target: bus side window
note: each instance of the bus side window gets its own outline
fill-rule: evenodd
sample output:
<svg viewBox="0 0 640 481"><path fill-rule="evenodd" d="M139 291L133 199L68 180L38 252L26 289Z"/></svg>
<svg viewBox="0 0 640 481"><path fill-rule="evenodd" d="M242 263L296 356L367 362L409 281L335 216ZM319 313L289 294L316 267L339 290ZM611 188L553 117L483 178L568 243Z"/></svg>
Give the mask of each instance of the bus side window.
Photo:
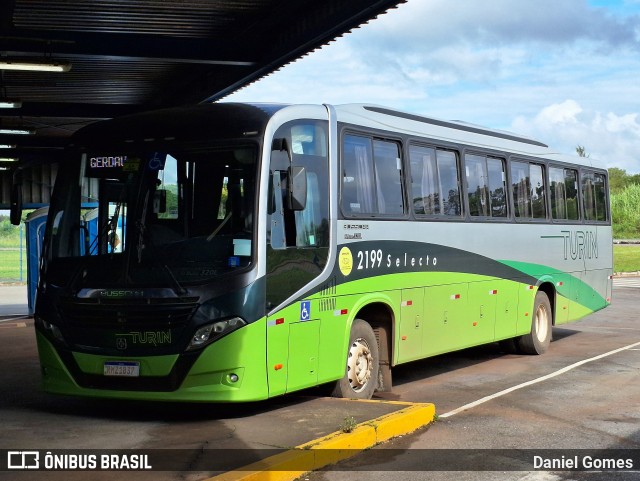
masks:
<svg viewBox="0 0 640 481"><path fill-rule="evenodd" d="M546 210L546 190L543 166L538 164L530 164L531 193L532 207L532 217L538 219L544 219L547 217Z"/></svg>
<svg viewBox="0 0 640 481"><path fill-rule="evenodd" d="M506 176L504 162L502 159L491 157L487 157L488 178L489 186L489 197L491 206L490 215L493 217L507 217Z"/></svg>
<svg viewBox="0 0 640 481"><path fill-rule="evenodd" d="M555 167L549 167L549 174L550 188L551 198L550 196L552 219L567 219L567 204L566 187L564 179L564 169Z"/></svg>
<svg viewBox="0 0 640 481"><path fill-rule="evenodd" d="M549 169L551 214L553 219L579 220L579 214L577 192L577 183L578 175L576 170L557 167L550 167Z"/></svg>
<svg viewBox="0 0 640 481"><path fill-rule="evenodd" d="M544 168L541 164L530 163L522 161L513 161L511 164L511 178L515 211L516 218L535 219L547 219L546 204L546 184L544 174Z"/></svg>
<svg viewBox="0 0 640 481"><path fill-rule="evenodd" d="M373 165L373 153L372 140L366 137L351 135L345 135L344 140L343 171L343 193L342 204L344 212L348 215L368 214L377 212L377 198L375 194L375 183Z"/></svg>
<svg viewBox="0 0 640 481"><path fill-rule="evenodd" d="M577 220L581 217L579 216L578 193L578 171L571 169L564 169L564 178L567 207L567 218L571 220Z"/></svg>
<svg viewBox="0 0 640 481"><path fill-rule="evenodd" d="M345 134L343 148L342 167L343 171L342 186L342 210L347 215L354 215L389 214L400 215L404 213L404 207L400 149L398 143L391 141L372 139L368 137Z"/></svg>
<svg viewBox="0 0 640 481"><path fill-rule="evenodd" d="M595 222L602 222L608 220L608 216L606 204L606 186L605 175L593 172L585 172L581 174L581 185L585 220Z"/></svg>
<svg viewBox="0 0 640 481"><path fill-rule="evenodd" d="M529 194L529 185L530 185L528 164L523 162L512 162L511 167L511 177L513 197L516 218L527 218L531 217L531 208Z"/></svg>
<svg viewBox="0 0 640 481"><path fill-rule="evenodd" d="M467 193L469 205L469 214L472 216L479 216L486 217L490 215L490 208L488 196L488 180L486 162L485 156L467 154L465 157L465 165L467 184Z"/></svg>
<svg viewBox="0 0 640 481"><path fill-rule="evenodd" d="M402 190L401 161L398 144L394 142L378 140L374 140L374 162L376 182L376 193L378 202L378 213L383 214L390 214L401 215L404 211L403 192Z"/></svg>
<svg viewBox="0 0 640 481"><path fill-rule="evenodd" d="M462 202L461 197L458 158L457 154L453 151L437 150L437 163L440 186L441 198L441 214L451 216L460 216L462 213Z"/></svg>
<svg viewBox="0 0 640 481"><path fill-rule="evenodd" d="M506 177L503 160L495 157L487 157L483 155L467 155L465 157L467 184L467 192L469 203L469 212L471 216L496 217L507 217L506 192Z"/></svg>
<svg viewBox="0 0 640 481"><path fill-rule="evenodd" d="M440 214L440 195L438 178L437 174L435 149L416 145L410 145L410 156L412 187L412 196L411 200L414 213L420 215L429 215Z"/></svg>
<svg viewBox="0 0 640 481"><path fill-rule="evenodd" d="M607 196L606 179L604 174L595 173L595 189L596 211L596 220L601 222L604 221L608 221L607 202Z"/></svg>

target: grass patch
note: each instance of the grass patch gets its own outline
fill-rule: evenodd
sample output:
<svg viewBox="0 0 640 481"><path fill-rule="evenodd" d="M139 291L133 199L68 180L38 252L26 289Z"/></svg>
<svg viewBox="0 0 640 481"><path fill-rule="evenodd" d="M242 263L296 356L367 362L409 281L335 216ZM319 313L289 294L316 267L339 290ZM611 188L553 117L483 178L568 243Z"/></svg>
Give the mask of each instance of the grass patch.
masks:
<svg viewBox="0 0 640 481"><path fill-rule="evenodd" d="M640 271L640 245L613 245L614 265L614 272L635 272Z"/></svg>
<svg viewBox="0 0 640 481"><path fill-rule="evenodd" d="M357 426L357 422L353 416L346 416L343 420L338 429L344 433L351 433Z"/></svg>
<svg viewBox="0 0 640 481"><path fill-rule="evenodd" d="M19 235L13 235L8 236L0 236L0 248L19 248L20 244L20 239ZM24 246L26 242L25 238L23 236L22 241L22 245Z"/></svg>
<svg viewBox="0 0 640 481"><path fill-rule="evenodd" d="M613 236L617 239L633 239L640 238L640 185L634 184L629 186L622 191L611 195L611 208L613 224Z"/></svg>
<svg viewBox="0 0 640 481"><path fill-rule="evenodd" d="M20 265L20 251L18 248L14 249L8 249L4 248L0 250L0 283L5 282L27 282L27 263L26 250L23 249L22 254L22 276L21 278Z"/></svg>

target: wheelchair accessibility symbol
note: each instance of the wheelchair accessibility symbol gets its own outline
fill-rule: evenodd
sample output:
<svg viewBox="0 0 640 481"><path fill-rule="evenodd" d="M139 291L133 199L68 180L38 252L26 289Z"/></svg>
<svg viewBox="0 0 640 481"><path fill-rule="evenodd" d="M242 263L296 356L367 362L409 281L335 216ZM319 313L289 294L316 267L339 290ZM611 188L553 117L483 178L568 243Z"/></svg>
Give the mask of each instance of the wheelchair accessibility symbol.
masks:
<svg viewBox="0 0 640 481"><path fill-rule="evenodd" d="M153 157L150 159L149 164L149 169L153 171L155 170L159 170L164 169L166 157L161 155L159 152L154 152Z"/></svg>
<svg viewBox="0 0 640 481"><path fill-rule="evenodd" d="M302 301L300 305L300 321L306 321L310 320L311 314L311 301Z"/></svg>

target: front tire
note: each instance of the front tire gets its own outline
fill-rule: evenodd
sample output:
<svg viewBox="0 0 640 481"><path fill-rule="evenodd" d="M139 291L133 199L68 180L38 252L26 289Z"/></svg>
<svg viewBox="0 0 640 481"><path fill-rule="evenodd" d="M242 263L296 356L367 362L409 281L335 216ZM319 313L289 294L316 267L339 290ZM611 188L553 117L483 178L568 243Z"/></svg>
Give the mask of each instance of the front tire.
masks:
<svg viewBox="0 0 640 481"><path fill-rule="evenodd" d="M552 335L552 320L553 316L548 296L543 291L538 291L535 297L531 328L531 332L523 336L518 341L518 346L521 352L527 354L543 354L549 347Z"/></svg>
<svg viewBox="0 0 640 481"><path fill-rule="evenodd" d="M337 382L332 393L333 397L364 399L371 399L377 386L379 366L379 351L376 337L372 328L365 320L355 319L352 326L347 354L347 363L344 377Z"/></svg>

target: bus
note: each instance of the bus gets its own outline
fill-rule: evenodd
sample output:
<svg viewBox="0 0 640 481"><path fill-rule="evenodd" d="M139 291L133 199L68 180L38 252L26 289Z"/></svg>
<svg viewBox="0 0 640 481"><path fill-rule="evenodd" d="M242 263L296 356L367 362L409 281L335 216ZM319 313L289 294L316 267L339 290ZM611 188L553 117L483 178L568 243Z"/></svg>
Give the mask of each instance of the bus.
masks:
<svg viewBox="0 0 640 481"><path fill-rule="evenodd" d="M581 318L610 304L612 287L612 238L607 171L590 159L560 155L538 140L457 121L444 121L371 105L290 105L218 103L142 113L92 124L75 134L59 170L48 214L34 319L44 389L50 393L107 398L196 402L256 401L323 384L333 396L366 399L392 388L393 366L473 346L499 342L516 353L541 354L549 348L553 327Z"/></svg>

